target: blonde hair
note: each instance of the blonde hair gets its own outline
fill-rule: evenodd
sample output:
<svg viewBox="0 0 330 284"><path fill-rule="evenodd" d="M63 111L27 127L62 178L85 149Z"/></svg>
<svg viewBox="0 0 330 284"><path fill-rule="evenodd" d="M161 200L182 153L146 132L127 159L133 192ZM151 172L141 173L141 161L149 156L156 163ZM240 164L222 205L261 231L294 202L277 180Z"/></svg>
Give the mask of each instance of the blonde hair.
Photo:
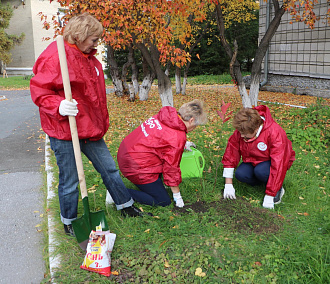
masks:
<svg viewBox="0 0 330 284"><path fill-rule="evenodd" d="M233 119L233 127L237 129L240 133L245 134L253 134L258 127L262 124L263 124L263 121L259 114L257 110L250 108L242 108L242 109L238 111L235 115Z"/></svg>
<svg viewBox="0 0 330 284"><path fill-rule="evenodd" d="M206 124L207 120L207 115L204 109L204 105L203 102L197 99L194 99L194 100L184 104L181 106L178 112L181 117L184 121L189 121L193 116L195 124L197 127L197 125Z"/></svg>
<svg viewBox="0 0 330 284"><path fill-rule="evenodd" d="M73 17L69 20L64 29L63 37L65 41L69 42L71 44L75 44L78 42L83 42L89 37L94 35L100 37L103 32L103 27L101 23L94 17L88 13L84 13Z"/></svg>

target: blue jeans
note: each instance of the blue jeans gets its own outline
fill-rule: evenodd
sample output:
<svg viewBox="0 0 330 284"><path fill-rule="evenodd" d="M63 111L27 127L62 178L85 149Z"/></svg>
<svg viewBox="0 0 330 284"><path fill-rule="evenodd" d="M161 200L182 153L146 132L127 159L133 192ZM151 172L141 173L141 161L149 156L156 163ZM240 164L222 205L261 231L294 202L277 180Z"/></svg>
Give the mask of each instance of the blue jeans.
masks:
<svg viewBox="0 0 330 284"><path fill-rule="evenodd" d="M54 152L59 170L59 179L58 192L61 214L61 219L63 223L67 225L77 218L77 209L79 193L77 186L78 186L79 182L76 166L72 141L67 141L49 137L50 139L51 148ZM114 161L103 139L96 141L80 140L80 146L81 150L92 163L95 169L100 173L104 183L115 203L118 210L131 206L134 202L122 180L117 169Z"/></svg>
<svg viewBox="0 0 330 284"><path fill-rule="evenodd" d="M140 202L138 203L154 206L163 206L163 207L167 206L171 204L171 199L160 177L156 181L148 184L138 185L136 185L140 190L127 189L135 201Z"/></svg>
<svg viewBox="0 0 330 284"><path fill-rule="evenodd" d="M260 162L257 166L254 167L251 163L246 163L242 162L238 167L235 172L235 177L240 181L248 184L253 186L256 185L261 184L259 183L267 184L270 172L271 161Z"/></svg>

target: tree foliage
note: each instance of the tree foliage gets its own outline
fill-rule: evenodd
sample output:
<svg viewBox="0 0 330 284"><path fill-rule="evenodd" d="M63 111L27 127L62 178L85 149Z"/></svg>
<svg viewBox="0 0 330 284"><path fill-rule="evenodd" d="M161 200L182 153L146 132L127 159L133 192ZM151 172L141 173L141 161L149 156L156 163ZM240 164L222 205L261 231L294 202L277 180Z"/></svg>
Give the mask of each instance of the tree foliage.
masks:
<svg viewBox="0 0 330 284"><path fill-rule="evenodd" d="M1 61L5 64L6 64L10 63L11 59L11 54L10 52L14 45L19 44L23 41L24 37L24 33L23 32L20 36L14 35L10 35L6 33L5 29L8 28L13 12L12 8L8 5L3 5L0 0L0 61Z"/></svg>
<svg viewBox="0 0 330 284"><path fill-rule="evenodd" d="M176 66L184 66L190 58L190 54L184 49L178 47L176 43L189 47L192 34L192 28L187 19L193 14L193 21L201 21L205 20L203 1L197 0L190 1L186 0L171 1L161 0L156 1L152 0L127 0L117 1L115 0L103 1L98 0L88 1L57 0L60 4L68 9L68 13L65 17L66 20L79 13L87 12L93 15L102 23L105 30L102 40L106 45L110 45L114 49L125 49L131 45L140 50L142 55L158 79L159 92L164 105L173 105L173 101L170 81L165 72L165 67L168 62ZM62 32L55 19L53 19L58 33ZM45 27L49 27L49 23L45 21Z"/></svg>

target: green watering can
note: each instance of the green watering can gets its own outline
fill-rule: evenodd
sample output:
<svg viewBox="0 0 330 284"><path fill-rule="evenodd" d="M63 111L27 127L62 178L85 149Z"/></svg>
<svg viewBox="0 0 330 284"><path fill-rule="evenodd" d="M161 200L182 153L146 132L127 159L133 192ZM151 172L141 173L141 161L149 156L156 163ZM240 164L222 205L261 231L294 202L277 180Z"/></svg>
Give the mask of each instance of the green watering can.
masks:
<svg viewBox="0 0 330 284"><path fill-rule="evenodd" d="M203 156L201 152L195 148L191 147L192 151L184 151L182 157L180 164L181 174L182 178L185 178L202 177L203 170L205 165L205 161Z"/></svg>

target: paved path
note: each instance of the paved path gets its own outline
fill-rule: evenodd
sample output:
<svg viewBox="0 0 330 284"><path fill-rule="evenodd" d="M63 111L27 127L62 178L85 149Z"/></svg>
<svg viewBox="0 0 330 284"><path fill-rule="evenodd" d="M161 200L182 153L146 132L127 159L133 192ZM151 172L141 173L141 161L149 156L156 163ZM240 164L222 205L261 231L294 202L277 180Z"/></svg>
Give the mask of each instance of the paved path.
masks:
<svg viewBox="0 0 330 284"><path fill-rule="evenodd" d="M44 133L40 130L38 109L31 100L29 91L0 91L0 214L0 238L1 242L0 247L1 252L0 265L0 283L39 283L43 280L46 269L42 256L43 242L43 233L38 231L37 225L42 222L43 205L44 195L41 189L44 183L41 167L44 163L44 140L38 136Z"/></svg>

